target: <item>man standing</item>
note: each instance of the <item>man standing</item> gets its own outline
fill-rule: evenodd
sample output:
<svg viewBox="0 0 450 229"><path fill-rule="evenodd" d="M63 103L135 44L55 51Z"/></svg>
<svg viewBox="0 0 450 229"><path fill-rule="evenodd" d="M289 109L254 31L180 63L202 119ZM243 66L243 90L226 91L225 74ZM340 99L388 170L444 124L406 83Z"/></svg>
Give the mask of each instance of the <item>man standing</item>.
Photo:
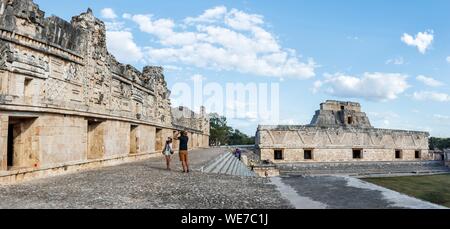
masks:
<svg viewBox="0 0 450 229"><path fill-rule="evenodd" d="M182 162L183 169L183 173L189 173L190 171L189 172L188 153L188 147L189 137L188 137L186 132L182 130L181 135L181 136L178 135L176 139L180 141L179 153L181 164Z"/></svg>

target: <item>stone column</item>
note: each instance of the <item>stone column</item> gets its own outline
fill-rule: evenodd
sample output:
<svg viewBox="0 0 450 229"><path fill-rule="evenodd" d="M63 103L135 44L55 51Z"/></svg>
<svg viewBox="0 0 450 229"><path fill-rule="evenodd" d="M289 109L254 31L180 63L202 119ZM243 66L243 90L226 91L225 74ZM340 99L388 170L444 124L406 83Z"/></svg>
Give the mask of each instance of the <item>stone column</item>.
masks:
<svg viewBox="0 0 450 229"><path fill-rule="evenodd" d="M6 171L7 169L7 146L8 140L7 142L8 136L8 116L4 115L0 115L0 170L2 170Z"/></svg>

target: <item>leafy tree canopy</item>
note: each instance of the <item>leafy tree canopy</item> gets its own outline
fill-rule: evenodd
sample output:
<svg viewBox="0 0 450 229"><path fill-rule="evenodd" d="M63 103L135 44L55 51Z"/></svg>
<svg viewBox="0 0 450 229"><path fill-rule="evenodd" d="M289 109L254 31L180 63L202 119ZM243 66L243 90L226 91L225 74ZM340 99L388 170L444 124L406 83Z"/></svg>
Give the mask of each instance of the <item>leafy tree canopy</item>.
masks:
<svg viewBox="0 0 450 229"><path fill-rule="evenodd" d="M439 150L450 149L450 138L439 138L431 137L429 140L429 145L431 150Z"/></svg>
<svg viewBox="0 0 450 229"><path fill-rule="evenodd" d="M255 137L250 137L238 130L231 127L227 125L227 121L226 117L220 116L217 114L212 114L210 117L210 123L211 127L210 134L210 146L233 145L255 145Z"/></svg>

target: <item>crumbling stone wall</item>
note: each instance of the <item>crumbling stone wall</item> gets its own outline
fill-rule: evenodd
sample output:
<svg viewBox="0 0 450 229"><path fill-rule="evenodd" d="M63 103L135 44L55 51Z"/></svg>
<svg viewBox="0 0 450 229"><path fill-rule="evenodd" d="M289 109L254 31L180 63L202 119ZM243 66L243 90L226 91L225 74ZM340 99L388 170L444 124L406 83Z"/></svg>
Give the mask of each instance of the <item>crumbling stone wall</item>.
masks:
<svg viewBox="0 0 450 229"><path fill-rule="evenodd" d="M324 127L333 126L343 126L365 128L372 128L369 120L366 114L361 111L361 107L359 103L334 101L329 100L321 104L321 109L317 111L311 122L310 126L320 126Z"/></svg>
<svg viewBox="0 0 450 229"><path fill-rule="evenodd" d="M158 154L156 147L157 129L161 131L160 142L173 135L175 130L186 130L196 135L192 146L207 147L207 141L199 141L209 138L209 120L203 109L201 114L193 114L186 123L174 121L170 100L170 93L162 67L146 66L141 72L132 66L120 63L107 50L105 24L94 16L90 9L68 22L56 16L45 17L45 13L31 0L0 0L0 152L0 171L10 170L7 165L8 131L12 120L34 119L32 127L26 128L30 133L26 140L33 155L33 165L38 169L49 168L66 164L80 163L126 157L130 154ZM99 129L91 133L89 128L96 128L97 123ZM18 161L26 159L17 156ZM17 143L16 149L21 145Z"/></svg>
<svg viewBox="0 0 450 229"><path fill-rule="evenodd" d="M431 156L429 152L428 140L429 134L424 132L397 130L377 129L369 126L368 118L360 110L359 106L355 103L343 102L326 103L321 106L322 108L313 119L313 124L304 126L259 126L256 136L256 143L259 149L260 155L262 160L268 160L276 163L293 162L336 162L359 161L388 161L411 160L432 160ZM350 104L355 108L351 110L362 117L366 117L362 122L357 122L352 125L340 122L337 115L326 120L316 117L322 115L327 112L337 109L341 109L341 104ZM282 159L276 160L274 156L275 151L282 152ZM361 154L360 158L354 158L354 150L360 150ZM305 151L310 151L312 155L311 159L305 157ZM338 104L337 107L330 109L329 104ZM342 112L347 114L350 113L345 107Z"/></svg>

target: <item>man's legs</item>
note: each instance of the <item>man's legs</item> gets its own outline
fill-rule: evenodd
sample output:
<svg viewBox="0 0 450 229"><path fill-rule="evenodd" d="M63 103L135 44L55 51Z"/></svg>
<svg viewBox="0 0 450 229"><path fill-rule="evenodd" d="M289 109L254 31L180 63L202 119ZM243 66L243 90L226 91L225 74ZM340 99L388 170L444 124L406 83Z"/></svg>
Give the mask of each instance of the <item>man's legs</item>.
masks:
<svg viewBox="0 0 450 229"><path fill-rule="evenodd" d="M180 160L182 164L183 170L183 172L187 172L189 171L187 155L187 151L180 151Z"/></svg>
<svg viewBox="0 0 450 229"><path fill-rule="evenodd" d="M186 172L186 162L184 161L180 162L182 163L183 171L184 172Z"/></svg>
<svg viewBox="0 0 450 229"><path fill-rule="evenodd" d="M189 164L188 153L186 153L185 162L186 168L186 172L189 173L190 172L189 168Z"/></svg>

